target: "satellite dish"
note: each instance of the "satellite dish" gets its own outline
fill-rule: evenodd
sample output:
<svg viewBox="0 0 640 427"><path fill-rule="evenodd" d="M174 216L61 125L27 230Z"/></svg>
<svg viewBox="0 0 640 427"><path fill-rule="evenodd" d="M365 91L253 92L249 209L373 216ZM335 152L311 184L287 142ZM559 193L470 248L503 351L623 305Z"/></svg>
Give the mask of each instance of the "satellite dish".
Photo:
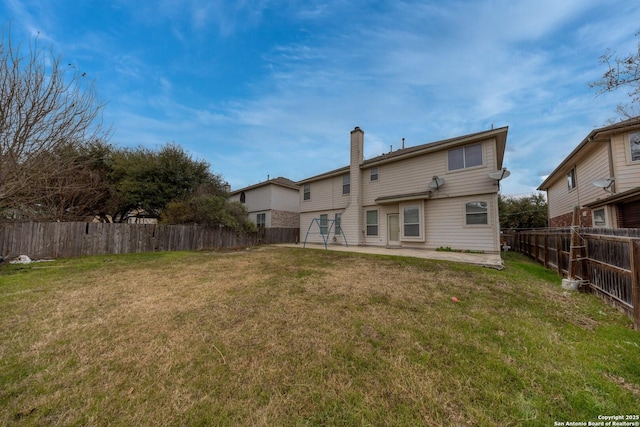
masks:
<svg viewBox="0 0 640 427"><path fill-rule="evenodd" d="M439 190L439 188L443 186L445 182L444 178L441 178L437 176L433 176L432 180L428 185L429 189Z"/></svg>
<svg viewBox="0 0 640 427"><path fill-rule="evenodd" d="M489 176L491 179L498 180L498 181L507 177L510 176L510 171L509 171L505 168L489 173Z"/></svg>
<svg viewBox="0 0 640 427"><path fill-rule="evenodd" d="M594 181L593 180L593 185L600 188L607 188L612 185L615 180L614 178L601 178L603 179L598 179Z"/></svg>
<svg viewBox="0 0 640 427"><path fill-rule="evenodd" d="M597 187L602 188L606 191L612 194L615 194L609 189L616 179L612 177L609 178L604 178L593 181L593 185Z"/></svg>

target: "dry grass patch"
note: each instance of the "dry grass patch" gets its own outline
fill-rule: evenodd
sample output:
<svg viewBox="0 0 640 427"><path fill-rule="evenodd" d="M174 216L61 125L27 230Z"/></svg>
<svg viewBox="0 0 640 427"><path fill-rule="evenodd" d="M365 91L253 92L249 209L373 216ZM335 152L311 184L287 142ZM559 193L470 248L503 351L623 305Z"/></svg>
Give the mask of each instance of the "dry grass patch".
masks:
<svg viewBox="0 0 640 427"><path fill-rule="evenodd" d="M633 344L608 350L616 342L640 343L624 318L589 295L563 293L556 278L517 256L509 261L503 272L442 262L269 247L240 253L183 253L136 255L56 261L56 268L5 268L0 271L0 357L0 424L53 425L482 425L547 425L555 420L587 420L604 413L629 413L638 406L639 371Z"/></svg>

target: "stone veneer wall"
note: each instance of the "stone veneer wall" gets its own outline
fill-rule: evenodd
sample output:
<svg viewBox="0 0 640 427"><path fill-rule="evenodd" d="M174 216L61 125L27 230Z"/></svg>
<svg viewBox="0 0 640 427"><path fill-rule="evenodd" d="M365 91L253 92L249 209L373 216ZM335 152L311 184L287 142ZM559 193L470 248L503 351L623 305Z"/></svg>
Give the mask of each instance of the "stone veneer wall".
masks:
<svg viewBox="0 0 640 427"><path fill-rule="evenodd" d="M300 228L300 213L296 212L277 210L271 210L271 228Z"/></svg>

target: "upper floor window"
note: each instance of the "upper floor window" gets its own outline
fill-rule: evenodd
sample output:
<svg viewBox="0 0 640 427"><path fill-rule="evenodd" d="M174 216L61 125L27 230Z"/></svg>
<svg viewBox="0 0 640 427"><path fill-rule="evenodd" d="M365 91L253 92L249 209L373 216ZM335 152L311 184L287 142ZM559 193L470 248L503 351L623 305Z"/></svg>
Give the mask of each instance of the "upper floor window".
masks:
<svg viewBox="0 0 640 427"><path fill-rule="evenodd" d="M304 184L303 191L303 200L310 200L310 184Z"/></svg>
<svg viewBox="0 0 640 427"><path fill-rule="evenodd" d="M342 180L342 194L349 194L350 192L350 174L346 174L348 175L343 175Z"/></svg>
<svg viewBox="0 0 640 427"><path fill-rule="evenodd" d="M370 181L377 181L378 179L378 168L371 168L370 171Z"/></svg>
<svg viewBox="0 0 640 427"><path fill-rule="evenodd" d="M576 171L574 167L567 175L567 181L568 189L570 190L574 189L577 185L576 178Z"/></svg>
<svg viewBox="0 0 640 427"><path fill-rule="evenodd" d="M241 203L245 203L246 199L245 192L243 192L245 191L241 192L240 197L240 201Z"/></svg>
<svg viewBox="0 0 640 427"><path fill-rule="evenodd" d="M637 132L629 134L629 139L630 149L631 161L640 161L640 132Z"/></svg>
<svg viewBox="0 0 640 427"><path fill-rule="evenodd" d="M483 164L482 153L482 144L480 143L461 147L449 150L448 153L448 169L449 171L479 166Z"/></svg>
<svg viewBox="0 0 640 427"><path fill-rule="evenodd" d="M488 224L488 206L486 202L470 202L465 204L466 224L469 225L484 225Z"/></svg>

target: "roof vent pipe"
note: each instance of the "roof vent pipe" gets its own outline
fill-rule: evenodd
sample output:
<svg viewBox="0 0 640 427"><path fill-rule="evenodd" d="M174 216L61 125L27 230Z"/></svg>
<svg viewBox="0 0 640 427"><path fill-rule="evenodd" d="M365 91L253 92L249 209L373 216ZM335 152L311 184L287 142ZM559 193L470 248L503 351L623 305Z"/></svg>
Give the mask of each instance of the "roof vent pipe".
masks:
<svg viewBox="0 0 640 427"><path fill-rule="evenodd" d="M405 139L403 136L402 141L402 149L406 148L405 147Z"/></svg>

